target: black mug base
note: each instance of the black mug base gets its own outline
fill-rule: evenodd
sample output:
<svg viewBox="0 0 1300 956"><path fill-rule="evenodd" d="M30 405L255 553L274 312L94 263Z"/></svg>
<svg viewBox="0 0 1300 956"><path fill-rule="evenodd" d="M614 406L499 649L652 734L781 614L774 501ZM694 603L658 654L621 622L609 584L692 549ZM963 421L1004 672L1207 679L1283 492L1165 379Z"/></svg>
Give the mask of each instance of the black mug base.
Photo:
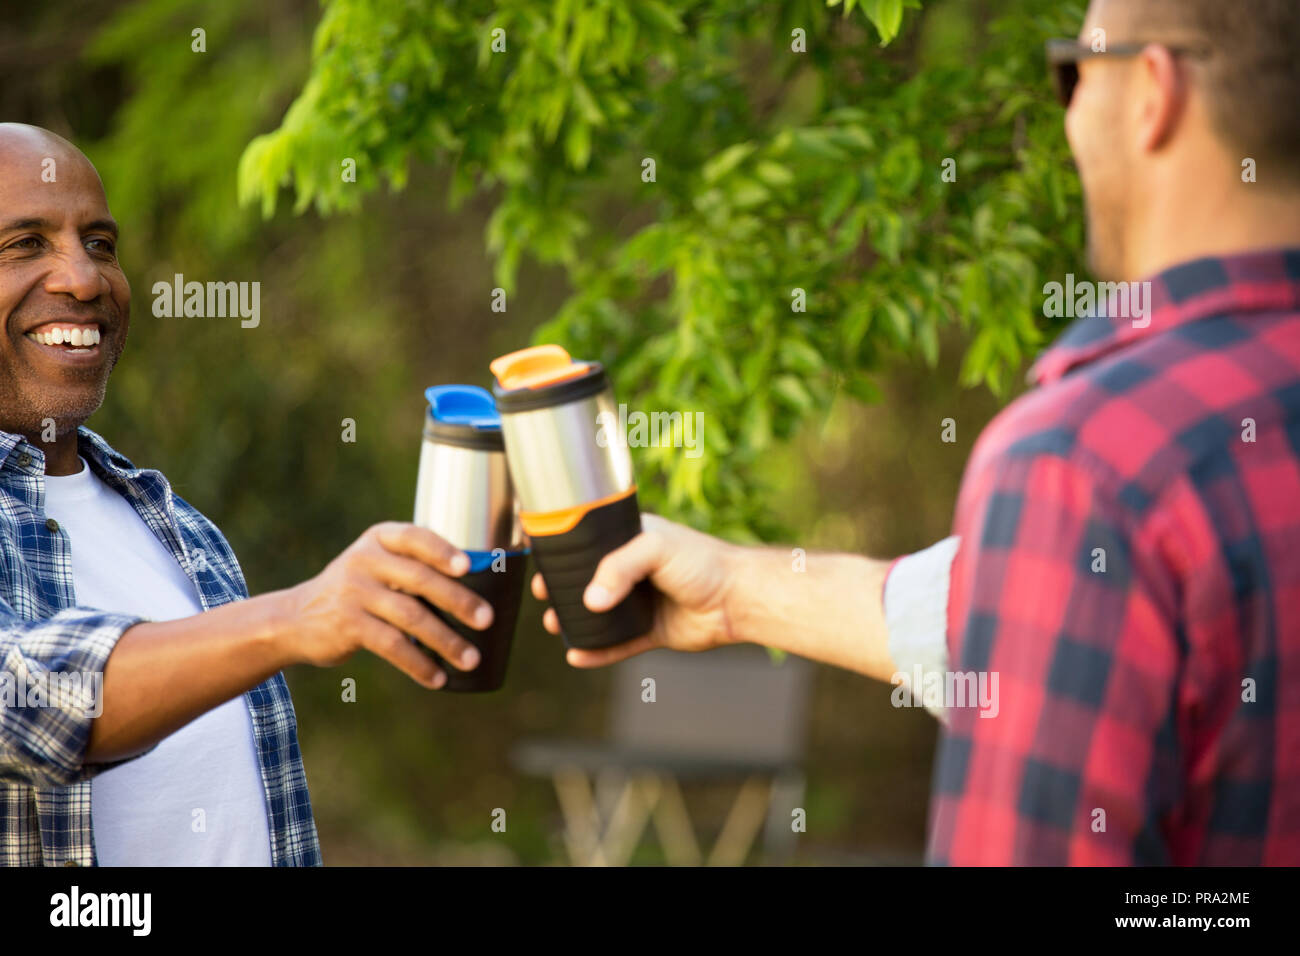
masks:
<svg viewBox="0 0 1300 956"><path fill-rule="evenodd" d="M486 630L481 631L470 627L447 613L424 602L450 628L480 651L481 659L477 667L470 671L462 671L423 644L416 642L419 647L432 658L447 675L447 681L440 690L454 692L481 693L499 690L504 682L522 597L527 561L526 553L507 553L495 564L505 561L502 570L487 569L466 574L457 580L482 597L494 608L493 624Z"/></svg>
<svg viewBox="0 0 1300 956"><path fill-rule="evenodd" d="M649 632L653 625L655 590L648 580L639 582L622 602L606 612L597 613L587 610L582 597L601 559L608 553L635 537L642 529L636 492L622 499L590 511L570 530L561 534L531 537L532 555L546 583L550 602L557 613L565 645L569 648L594 649L615 645Z"/></svg>

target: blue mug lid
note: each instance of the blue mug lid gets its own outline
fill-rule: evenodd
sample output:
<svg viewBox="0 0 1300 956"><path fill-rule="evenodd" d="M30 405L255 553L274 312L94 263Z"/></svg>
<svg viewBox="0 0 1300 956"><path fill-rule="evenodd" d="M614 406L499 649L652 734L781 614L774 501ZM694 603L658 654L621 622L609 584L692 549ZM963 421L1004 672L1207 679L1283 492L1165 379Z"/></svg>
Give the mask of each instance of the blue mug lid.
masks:
<svg viewBox="0 0 1300 956"><path fill-rule="evenodd" d="M492 395L481 387L466 385L443 385L426 388L425 396L429 404L429 416L433 421L447 425L472 428L478 431L500 431L500 418Z"/></svg>

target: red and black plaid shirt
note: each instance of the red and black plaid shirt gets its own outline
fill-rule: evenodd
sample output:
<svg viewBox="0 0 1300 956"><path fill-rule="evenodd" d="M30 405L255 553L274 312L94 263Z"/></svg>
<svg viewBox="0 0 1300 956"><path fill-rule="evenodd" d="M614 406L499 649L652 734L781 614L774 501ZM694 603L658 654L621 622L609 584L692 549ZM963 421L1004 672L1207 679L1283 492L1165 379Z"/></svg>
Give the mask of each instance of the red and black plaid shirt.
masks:
<svg viewBox="0 0 1300 956"><path fill-rule="evenodd" d="M1149 326L1119 318L1082 318L1040 359L1032 374L1041 386L1009 406L980 437L964 478L954 526L962 542L953 566L948 620L951 671L998 673L997 716L967 706L950 710L935 768L929 859L942 864L1300 864L1300 249L1192 261L1153 278Z"/></svg>

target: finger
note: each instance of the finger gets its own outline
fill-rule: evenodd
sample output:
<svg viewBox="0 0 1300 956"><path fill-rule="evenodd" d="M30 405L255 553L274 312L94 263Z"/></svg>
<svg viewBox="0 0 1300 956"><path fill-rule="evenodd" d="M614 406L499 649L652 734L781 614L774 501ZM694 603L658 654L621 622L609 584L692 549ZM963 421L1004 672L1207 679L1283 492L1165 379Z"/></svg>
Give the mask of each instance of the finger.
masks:
<svg viewBox="0 0 1300 956"><path fill-rule="evenodd" d="M653 649L656 645L651 635L647 634L633 640L606 648L594 649L568 649L566 656L567 663L576 668L589 669L607 666Z"/></svg>
<svg viewBox="0 0 1300 956"><path fill-rule="evenodd" d="M388 522L374 526L375 538L389 552L415 559L444 573L457 577L467 572L470 565L469 556L432 531L409 523Z"/></svg>
<svg viewBox="0 0 1300 956"><path fill-rule="evenodd" d="M447 681L446 675L429 656L413 645L407 636L397 629L381 620L367 615L366 622L362 624L362 646L388 662L420 684L433 689L441 688Z"/></svg>
<svg viewBox="0 0 1300 956"><path fill-rule="evenodd" d="M490 626L494 613L490 604L468 588L417 560L397 555L382 549L366 552L366 566L377 580L389 587L408 594L422 597L435 607L448 612L469 626L481 630Z"/></svg>
<svg viewBox="0 0 1300 956"><path fill-rule="evenodd" d="M559 624L557 612L552 608L548 608L544 613L542 621L544 629L550 633L556 635L560 635L561 629Z"/></svg>
<svg viewBox="0 0 1300 956"><path fill-rule="evenodd" d="M584 593L584 604L592 612L603 612L618 604L640 580L650 576L666 562L667 558L663 536L655 531L643 531L624 545L606 555L600 562L592 579Z"/></svg>
<svg viewBox="0 0 1300 956"><path fill-rule="evenodd" d="M540 572L534 574L531 580L531 591L533 595L537 600L542 601L548 600L548 592L544 580Z"/></svg>
<svg viewBox="0 0 1300 956"><path fill-rule="evenodd" d="M400 631L415 638L462 671L472 670L479 662L481 655L477 649L454 632L415 598L389 589L376 587L367 593L363 604L368 612Z"/></svg>

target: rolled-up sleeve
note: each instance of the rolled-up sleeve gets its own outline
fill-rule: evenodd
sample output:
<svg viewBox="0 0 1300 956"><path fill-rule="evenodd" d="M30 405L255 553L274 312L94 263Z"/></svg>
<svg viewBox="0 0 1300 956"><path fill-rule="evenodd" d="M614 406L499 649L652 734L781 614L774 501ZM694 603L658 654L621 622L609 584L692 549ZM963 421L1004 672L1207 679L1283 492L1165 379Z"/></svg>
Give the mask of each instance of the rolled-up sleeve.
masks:
<svg viewBox="0 0 1300 956"><path fill-rule="evenodd" d="M7 603L0 599L0 779L21 781L33 786L65 786L93 776L125 761L90 764L84 762L92 725L102 706L103 673L108 659L124 632L145 619L128 615L75 607L35 622L19 617Z"/></svg>
<svg viewBox="0 0 1300 956"><path fill-rule="evenodd" d="M915 674L945 673L948 667L947 624L951 568L961 540L953 535L922 551L898 559L891 567L885 581L884 610L888 634L888 645L897 673L896 681L904 684L920 697L923 689L913 686ZM946 719L942 702L927 701L926 710L942 721Z"/></svg>

